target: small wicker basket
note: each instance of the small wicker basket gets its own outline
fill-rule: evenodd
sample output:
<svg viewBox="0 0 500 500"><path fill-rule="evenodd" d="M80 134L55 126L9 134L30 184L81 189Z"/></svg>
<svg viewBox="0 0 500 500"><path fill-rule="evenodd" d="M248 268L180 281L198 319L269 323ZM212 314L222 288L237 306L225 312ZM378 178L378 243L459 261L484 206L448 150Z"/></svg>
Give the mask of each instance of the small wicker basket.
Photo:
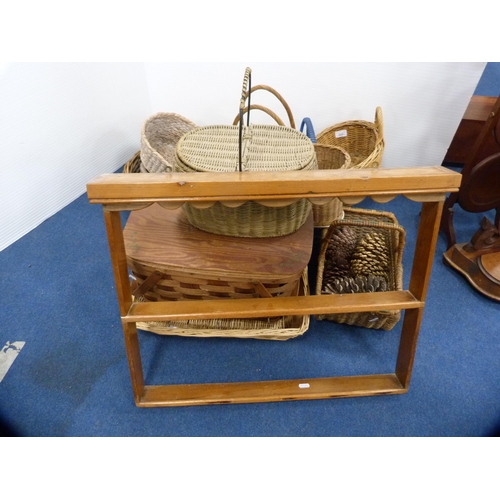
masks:
<svg viewBox="0 0 500 500"><path fill-rule="evenodd" d="M405 230L399 225L393 213L374 210L346 208L344 210L345 215L344 220L335 220L325 232L322 242L318 260L316 291L317 295L325 294L324 278L325 264L325 257L332 234L337 228L348 227L355 234L358 242L368 234L376 233L382 237L389 256L388 272L385 278L387 282L387 291L399 291L403 289L403 275L402 258L406 235ZM367 313L363 312L322 315L315 316L319 320L326 320L373 329L391 330L397 324L401 317L401 311L377 311Z"/></svg>
<svg viewBox="0 0 500 500"><path fill-rule="evenodd" d="M317 143L327 145L341 147L348 153L351 159L351 163L349 168L377 168L381 166L384 149L385 145L383 123L383 117L381 108L377 106L375 116L375 122L371 122L359 120L341 122L326 129L317 135Z"/></svg>
<svg viewBox="0 0 500 500"><path fill-rule="evenodd" d="M124 166L123 171L125 173L137 173L141 172L141 163L140 150L136 152Z"/></svg>
<svg viewBox="0 0 500 500"><path fill-rule="evenodd" d="M351 167L351 159L346 150L338 146L332 146L318 143L311 120L307 117L303 119L300 129L309 137L309 139L313 142L319 171L320 170L327 170L346 169ZM323 204L312 203L312 208L315 227L327 227L335 220L343 216L343 204L339 198L334 198Z"/></svg>
<svg viewBox="0 0 500 500"><path fill-rule="evenodd" d="M142 128L141 135L141 148L140 152L141 162L141 172L148 172L153 173L173 171L173 167L176 144L183 135L196 127L196 125L186 118L176 113L166 113L160 112L147 119Z"/></svg>

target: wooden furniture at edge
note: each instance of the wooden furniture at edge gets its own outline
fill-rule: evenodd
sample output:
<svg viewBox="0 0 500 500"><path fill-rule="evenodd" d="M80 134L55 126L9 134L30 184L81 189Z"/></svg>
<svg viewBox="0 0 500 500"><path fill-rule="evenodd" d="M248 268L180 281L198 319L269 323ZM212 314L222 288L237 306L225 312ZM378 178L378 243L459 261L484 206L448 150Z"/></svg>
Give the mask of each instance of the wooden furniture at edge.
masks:
<svg viewBox="0 0 500 500"><path fill-rule="evenodd" d="M464 190L463 185L467 184L469 176L477 164L496 153L500 152L500 97L491 97L477 96L472 98L443 162L445 165L454 162L463 163L462 174L462 185L460 192ZM453 222L454 211L453 207L459 200L459 192L450 194L445 202L441 223L441 228L447 240L448 250L456 244L456 237ZM500 228L500 211L496 211L495 225Z"/></svg>
<svg viewBox="0 0 500 500"><path fill-rule="evenodd" d="M457 192L462 176L442 166L392 169L332 170L300 172L260 173L248 172L211 175L202 173L140 174L113 174L100 176L88 184L87 190L90 203L102 205L104 214L135 403L138 407L153 407L231 403L245 403L398 394L408 391L437 239L444 200L447 193ZM155 203L165 206L176 205L191 201L236 200L277 200L306 198L316 200L338 197L351 206L369 195L377 202L386 202L401 194L422 205L414 257L408 290L366 294L330 295L172 302L133 302L127 266L120 211L140 209ZM144 376L136 323L142 321L157 321L222 318L234 318L371 311L393 309L405 310L394 373L267 381L197 384L146 385Z"/></svg>
<svg viewBox="0 0 500 500"><path fill-rule="evenodd" d="M497 98L493 96L482 96L474 95L471 98L461 121L451 142L443 161L443 165L461 165L465 164L467 157L484 127L494 108ZM500 146L493 135L487 135L484 139L475 162L478 162L487 157L499 151ZM497 137L500 139L500 132Z"/></svg>

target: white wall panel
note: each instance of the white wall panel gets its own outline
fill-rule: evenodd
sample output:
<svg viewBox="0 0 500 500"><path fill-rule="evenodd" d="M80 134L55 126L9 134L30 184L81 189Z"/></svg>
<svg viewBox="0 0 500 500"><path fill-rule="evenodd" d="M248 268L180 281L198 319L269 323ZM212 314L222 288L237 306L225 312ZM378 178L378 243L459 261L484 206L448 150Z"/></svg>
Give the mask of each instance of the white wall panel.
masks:
<svg viewBox="0 0 500 500"><path fill-rule="evenodd" d="M152 112L143 63L12 63L0 65L0 155L2 159L0 170L0 251L85 192L87 182L100 173L113 172L127 161L139 147L141 123Z"/></svg>
<svg viewBox="0 0 500 500"><path fill-rule="evenodd" d="M298 128L304 116L311 117L316 132L341 121L357 119L373 121L376 107L381 106L384 114L386 146L383 167L402 167L441 164L453 136L486 64L481 62L462 63L241 63L145 63L153 111L170 111L180 113L200 125L231 123L237 114L243 75L246 65L252 68L253 84L268 84L280 92L291 107ZM279 102L260 93L255 93L254 102L266 105L285 118ZM253 122L267 122L267 116L256 112L253 116Z"/></svg>

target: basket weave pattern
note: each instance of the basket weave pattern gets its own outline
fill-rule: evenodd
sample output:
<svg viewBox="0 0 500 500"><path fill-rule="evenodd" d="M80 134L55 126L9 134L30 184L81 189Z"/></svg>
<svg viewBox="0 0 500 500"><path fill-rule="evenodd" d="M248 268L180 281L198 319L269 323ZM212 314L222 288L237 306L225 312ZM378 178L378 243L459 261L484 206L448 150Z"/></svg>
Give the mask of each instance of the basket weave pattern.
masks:
<svg viewBox="0 0 500 500"><path fill-rule="evenodd" d="M148 263L142 263L129 258L128 264L138 286L142 285L151 276L155 273L159 273L159 280L140 295L149 301L210 300L214 299L241 298L257 298L263 296L262 287L273 297L282 296L289 296L296 293L301 275L293 276L277 277L263 282L255 280L245 280L243 276L234 277L222 276L206 272L203 276L199 274L190 273L183 269L175 270L160 269Z"/></svg>
<svg viewBox="0 0 500 500"><path fill-rule="evenodd" d="M403 228L399 226L393 213L371 210L344 208L345 219L334 221L325 233L322 243L318 259L316 294L325 294L323 279L325 267L325 257L331 235L336 228L347 227L354 231L359 242L367 235L374 234L383 238L390 260L386 277L388 291L399 291L403 289L403 277L402 258L406 234ZM401 317L401 311L377 311L366 313L353 313L322 315L317 316L317 320L326 320L374 329L390 330L397 324Z"/></svg>
<svg viewBox="0 0 500 500"><path fill-rule="evenodd" d="M351 157L351 164L349 168L377 168L381 166L385 143L383 125L383 119L381 107L376 107L375 122L357 120L341 122L326 129L317 135L317 143L322 144L340 147L344 149Z"/></svg>
<svg viewBox="0 0 500 500"><path fill-rule="evenodd" d="M343 169L350 168L351 163L351 159L349 155L343 148L336 146L332 146L315 143L314 145L317 162L319 170L334 169ZM314 223L316 227L328 227L332 221L342 216L343 212L343 204L338 198L334 198L324 205L313 205L312 209L313 213Z"/></svg>
<svg viewBox="0 0 500 500"><path fill-rule="evenodd" d="M153 173L173 171L174 157L176 144L183 135L196 127L194 123L180 115L175 113L157 113L149 118L144 124L141 133L141 172L148 172Z"/></svg>
<svg viewBox="0 0 500 500"><path fill-rule="evenodd" d="M249 338L265 340L287 340L304 334L309 329L310 318L307 314L302 316L293 316L269 318L235 319L196 320L182 321L154 322L137 322L137 328L162 335L172 335L190 337L215 337L238 338ZM306 268L303 272L298 293L302 295L309 295L309 288ZM141 301L145 298L136 298L135 300Z"/></svg>
<svg viewBox="0 0 500 500"><path fill-rule="evenodd" d="M207 208L202 208L186 203L183 208L190 223L197 228L211 233L231 236L252 237L267 237L287 235L299 229L305 222L311 210L311 203L303 198L284 207L269 207L257 202L249 201L236 208L227 206L218 202ZM294 129L271 125L252 125L243 128L242 171L284 171L317 169L317 162L313 145L307 137ZM210 126L198 128L188 133L178 142L175 158L175 172L232 172L238 170L239 160L239 141L238 128L233 126Z"/></svg>

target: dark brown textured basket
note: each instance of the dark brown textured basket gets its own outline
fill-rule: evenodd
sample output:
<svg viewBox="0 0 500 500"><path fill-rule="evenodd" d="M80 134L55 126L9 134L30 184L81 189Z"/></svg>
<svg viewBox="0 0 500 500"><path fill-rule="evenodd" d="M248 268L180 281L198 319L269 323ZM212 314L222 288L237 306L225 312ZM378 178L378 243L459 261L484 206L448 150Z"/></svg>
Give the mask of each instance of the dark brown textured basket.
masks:
<svg viewBox="0 0 500 500"><path fill-rule="evenodd" d="M388 291L399 291L403 289L403 275L402 258L406 234L404 229L397 222L397 220L393 213L373 210L346 208L344 210L345 216L343 220L337 220L332 223L324 235L318 259L316 294L320 295L325 293L323 287L323 276L325 264L325 255L332 233L336 227L347 226L353 230L359 239L368 233L375 231L383 235L390 258L389 272L387 278ZM377 311L368 313L362 312L322 315L317 316L317 320L327 320L374 329L390 330L397 324L401 317L401 311Z"/></svg>

